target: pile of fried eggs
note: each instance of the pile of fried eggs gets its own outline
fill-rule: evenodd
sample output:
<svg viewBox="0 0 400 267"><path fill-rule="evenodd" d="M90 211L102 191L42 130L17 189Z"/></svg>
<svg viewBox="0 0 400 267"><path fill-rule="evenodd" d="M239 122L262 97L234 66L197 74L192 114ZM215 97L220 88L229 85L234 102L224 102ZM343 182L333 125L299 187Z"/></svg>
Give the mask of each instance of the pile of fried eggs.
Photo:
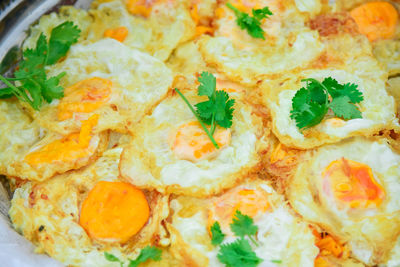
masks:
<svg viewBox="0 0 400 267"><path fill-rule="evenodd" d="M382 31L377 38L372 30L364 32L362 14L370 15L364 5L377 3L372 1L272 0L231 0L231 4L243 12L268 6L274 15L261 21L266 39L255 39L237 25L234 12L226 6L226 1L203 0L95 0L87 11L64 5L57 13L46 14L33 26L22 48L33 48L41 32L49 36L52 28L67 20L73 21L81 30L79 41L71 47L66 57L45 70L51 77L66 72L60 83L64 88L64 97L43 106L39 112L14 99L0 101L0 173L9 179L13 193L9 215L15 229L35 245L37 253L45 253L68 266L120 266L120 262L109 262L104 255L105 251L125 262L136 258L145 246L162 247L162 261L147 261L143 266L224 266L218 259L218 250L211 242L210 226L217 220L226 236L225 245L235 239L229 226L237 210L252 217L258 229L252 249L262 261L259 266L398 266L400 262L400 130L399 122L400 86L398 75L399 21L389 33ZM291 100L297 90L304 86L301 79L314 78L321 81L330 76L342 83L356 83L364 98L359 107L363 118L346 121L329 115L318 125L301 132L290 117ZM215 148L186 104L174 89L178 88L193 105L207 99L197 95L198 77L205 70L216 76L216 90L226 90L235 101L232 128L217 127L214 137L221 149ZM388 1L381 4L389 13L397 10L398 4Z"/></svg>

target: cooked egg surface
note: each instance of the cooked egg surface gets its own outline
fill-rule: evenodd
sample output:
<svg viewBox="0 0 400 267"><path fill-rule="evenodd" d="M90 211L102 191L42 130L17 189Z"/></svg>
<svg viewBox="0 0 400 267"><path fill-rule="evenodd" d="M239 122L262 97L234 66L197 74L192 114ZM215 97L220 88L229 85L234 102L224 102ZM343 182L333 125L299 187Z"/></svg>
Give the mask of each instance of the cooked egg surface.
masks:
<svg viewBox="0 0 400 267"><path fill-rule="evenodd" d="M263 81L263 101L271 110L273 125L273 131L283 144L290 147L305 149L311 148L328 143L333 143L348 137L361 135L370 136L377 133L382 130L397 127L398 121L395 114L396 110L394 99L388 95L385 86L386 72L382 70L373 58L366 56L353 63L345 69L338 69L334 68L306 70L296 75L288 75L280 79ZM358 106L362 114L362 118L347 120L347 121L334 117L333 114L328 114L321 123L302 132L297 127L294 120L290 118L290 112L292 108L292 99L297 91L304 85L300 80L307 78L314 78L320 81L327 77L332 77L342 84L349 83L353 83L358 85L358 89L362 92L364 99Z"/></svg>
<svg viewBox="0 0 400 267"><path fill-rule="evenodd" d="M251 107L237 100L234 107L233 123L231 129L223 129L218 126L214 136L221 147L219 151L215 148L198 123L193 114L181 98L177 94L166 99L157 106L151 116L145 117L138 127L133 140L123 152L120 165L121 175L128 181L142 188L155 188L162 192L199 196L206 196L217 193L236 184L249 172L255 171L256 167L260 160L259 152L266 148L264 138L268 137L268 129L263 129L261 119L252 114ZM192 104L204 101L203 97L195 96L193 91L182 91Z"/></svg>
<svg viewBox="0 0 400 267"><path fill-rule="evenodd" d="M1 106L6 109L2 112L2 137L1 146L2 148L0 173L6 175L30 180L41 181L45 180L58 173L62 173L73 169L77 169L91 162L106 148L108 140L107 133L94 134L93 129L97 123L97 117L95 116L83 121L80 130L65 136L52 132L46 132L34 121L26 114L22 111L19 105L13 101L2 101Z"/></svg>
<svg viewBox="0 0 400 267"><path fill-rule="evenodd" d="M32 48L36 48L36 43L41 33L44 33L48 41L50 37L52 29L62 23L66 21L73 21L76 26L81 30L80 37L78 41L79 43L86 39L88 33L88 29L93 20L86 10L78 9L72 6L61 6L58 13L53 12L47 15L41 17L37 24L36 24L30 28L30 32L28 38L24 41L23 45L23 49Z"/></svg>
<svg viewBox="0 0 400 267"><path fill-rule="evenodd" d="M65 71L66 75L61 81L61 85L65 87L65 96L61 99L43 107L40 112L33 112L34 117L42 126L62 134L66 134L77 130L82 121L94 114L99 114L99 119L96 129L97 133L109 129L121 132L126 132L136 123L159 101L165 96L172 81L171 71L162 62L147 54L131 48L113 39L107 38L94 43L86 43L73 46L65 60L53 66L48 75L53 76Z"/></svg>
<svg viewBox="0 0 400 267"><path fill-rule="evenodd" d="M104 258L104 251L111 253L125 261L129 258L135 259L143 247L150 245L167 245L169 241L166 237L166 233L161 223L168 215L168 196L162 196L158 193L153 191L143 191L129 184L124 183L118 180L118 164L122 148L118 147L107 151L93 164L82 170L57 176L50 180L42 183L27 183L15 191L9 215L16 229L36 245L36 252L43 252L48 254L66 265L81 266L119 266L119 263L111 263ZM132 209L132 203L140 204L149 210ZM135 234L130 226L137 224L138 230ZM89 219L89 228L85 226ZM154 240L158 240L156 244Z"/></svg>
<svg viewBox="0 0 400 267"><path fill-rule="evenodd" d="M392 150L385 139L370 140L359 136L339 143L322 147L308 152L294 170L293 175L288 184L287 195L290 203L295 210L307 220L318 224L336 237L342 242L347 242L350 247L353 256L367 265L386 264L389 259L389 255L400 233L399 178L400 155Z"/></svg>
<svg viewBox="0 0 400 267"><path fill-rule="evenodd" d="M258 266L314 266L314 261L320 250L314 245L315 239L308 225L292 214L282 197L273 190L268 183L258 180L253 180L244 183L219 196L206 199L199 199L187 197L179 197L170 202L173 214L171 223L167 225L171 233L171 251L175 257L182 258L189 264L194 263L198 266L224 266L217 258L218 248L212 245L209 227L216 221L220 223L222 231L226 235L223 245L236 240L228 227L236 210L240 210L243 214L247 214L252 217L259 230L256 235L256 240L260 246L252 246L253 250L262 261Z"/></svg>
<svg viewBox="0 0 400 267"><path fill-rule="evenodd" d="M216 14L217 18L216 22L217 28L213 37L205 38L200 43L200 50L207 64L215 68L233 81L242 83L248 86L254 86L265 77L291 70L304 67L319 56L323 49L323 45L319 40L317 34L304 25L309 14L314 14L320 5L319 1L279 1L231 1L232 4L244 12L250 13L253 8L261 8L268 6L274 15L263 20L261 26L265 33L265 39L255 39L237 25L235 14L222 3L217 7ZM296 3L300 6L301 12L297 9Z"/></svg>
<svg viewBox="0 0 400 267"><path fill-rule="evenodd" d="M124 27L125 37L121 39L115 38L129 47L135 48L148 53L153 56L163 61L167 60L173 50L180 44L194 37L195 33L195 24L190 14L188 1L126 1L119 0L109 1L99 0L93 2L89 14L93 16L94 20L89 29L88 40L95 41L104 38L114 38L111 36L107 36L106 32L110 33L114 29Z"/></svg>

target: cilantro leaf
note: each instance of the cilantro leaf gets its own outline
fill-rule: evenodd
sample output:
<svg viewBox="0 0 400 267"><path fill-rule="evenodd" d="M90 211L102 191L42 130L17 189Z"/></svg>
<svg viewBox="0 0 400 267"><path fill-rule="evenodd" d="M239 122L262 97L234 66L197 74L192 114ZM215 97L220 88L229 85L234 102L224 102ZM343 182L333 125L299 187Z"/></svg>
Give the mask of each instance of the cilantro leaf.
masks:
<svg viewBox="0 0 400 267"><path fill-rule="evenodd" d="M121 267L123 267L123 263L119 258L112 254L107 252L104 252L104 255L106 259L107 260L111 262L119 262Z"/></svg>
<svg viewBox="0 0 400 267"><path fill-rule="evenodd" d="M228 93L222 90L216 91L216 80L215 76L208 72L202 72L198 80L200 84L198 88L198 95L203 96L207 96L208 100L195 104L196 111L182 93L176 88L174 89L183 99L199 121L202 127L211 140L214 146L218 149L220 148L213 137L213 135L218 125L224 128L230 128L232 124L235 100L234 99L230 99ZM204 124L211 125L210 130L208 130Z"/></svg>
<svg viewBox="0 0 400 267"><path fill-rule="evenodd" d="M225 5L235 13L237 25L242 29L247 31L249 35L255 38L265 39L264 35L265 33L263 29L261 27L261 20L265 18L267 18L271 15L273 15L271 11L270 11L268 7L265 7L261 9L252 9L252 16L246 13L241 11L229 3Z"/></svg>
<svg viewBox="0 0 400 267"><path fill-rule="evenodd" d="M307 83L306 87L303 87L298 90L292 99L292 108L290 113L290 117L295 120L297 126L300 130L312 127L320 123L324 118L330 108L334 112L335 116L342 118L346 120L350 119L361 118L361 113L355 104L360 103L363 99L362 93L357 88L357 84L348 83L343 85L336 80L330 77L327 77L321 82L311 78L302 80Z"/></svg>
<svg viewBox="0 0 400 267"><path fill-rule="evenodd" d="M107 252L104 252L104 255L107 260L113 262L120 262L120 259L114 255Z"/></svg>
<svg viewBox="0 0 400 267"><path fill-rule="evenodd" d="M56 63L59 59L66 55L71 45L77 42L81 32L79 28L70 21L67 21L63 23L52 29L51 36L49 42L49 51L46 64L49 65Z"/></svg>
<svg viewBox="0 0 400 267"><path fill-rule="evenodd" d="M236 212L234 216L230 225L230 227L232 231L236 236L241 237L254 235L256 234L258 230L258 226L254 225L254 221L253 220L250 216L242 214L239 210L236 210Z"/></svg>
<svg viewBox="0 0 400 267"><path fill-rule="evenodd" d="M59 74L59 75L52 77L44 82L44 88L47 90L43 90L43 98L49 103L51 103L52 99L58 99L64 96L63 87L59 86L60 79L65 75L65 71Z"/></svg>
<svg viewBox="0 0 400 267"><path fill-rule="evenodd" d="M345 120L358 118L362 118L361 112L358 109L353 103L352 105L350 98L347 96L340 96L333 99L329 106L332 110L334 112L335 116L345 119Z"/></svg>
<svg viewBox="0 0 400 267"><path fill-rule="evenodd" d="M210 97L210 98L214 96L216 88L216 80L215 76L208 72L202 72L200 76L198 78L199 83L200 81L200 85L198 88L198 95L201 96L206 96Z"/></svg>
<svg viewBox="0 0 400 267"><path fill-rule="evenodd" d="M267 7L265 7L261 9L253 9L252 12L254 18L260 21L261 20L265 18L267 18L274 14L270 11L269 7L265 6Z"/></svg>
<svg viewBox="0 0 400 267"><path fill-rule="evenodd" d="M128 266L131 267L136 267L141 263L145 262L150 259L154 260L155 261L160 261L161 259L162 250L158 248L151 246L146 246L146 247L142 249L138 257L134 260L130 260Z"/></svg>
<svg viewBox="0 0 400 267"><path fill-rule="evenodd" d="M4 88L0 89L0 99L6 99L11 97L14 96L13 91L10 87L6 87L8 88Z"/></svg>
<svg viewBox="0 0 400 267"><path fill-rule="evenodd" d="M0 80L8 86L0 95L3 98L10 96L10 92L17 97L20 101L24 101L31 105L35 110L39 110L45 100L48 104L54 99L58 99L63 97L63 89L59 84L60 80L66 73L62 73L48 79L45 70L45 65L53 64L66 54L71 45L76 42L79 37L80 30L72 22L68 21L59 25L52 30L49 43L48 43L45 35L42 32L37 40L35 49L26 49L23 53L23 58L19 64L19 68L14 73L15 78L6 78L0 75ZM19 81L21 85L17 86L11 81Z"/></svg>
<svg viewBox="0 0 400 267"><path fill-rule="evenodd" d="M212 237L211 243L214 245L218 245L221 244L225 237L225 234L223 234L219 223L217 222L215 222L210 228L211 233Z"/></svg>
<svg viewBox="0 0 400 267"><path fill-rule="evenodd" d="M229 244L224 244L220 246L220 250L217 256L220 262L225 264L230 267L254 267L263 261L256 254L252 249L248 241L244 238L240 238Z"/></svg>

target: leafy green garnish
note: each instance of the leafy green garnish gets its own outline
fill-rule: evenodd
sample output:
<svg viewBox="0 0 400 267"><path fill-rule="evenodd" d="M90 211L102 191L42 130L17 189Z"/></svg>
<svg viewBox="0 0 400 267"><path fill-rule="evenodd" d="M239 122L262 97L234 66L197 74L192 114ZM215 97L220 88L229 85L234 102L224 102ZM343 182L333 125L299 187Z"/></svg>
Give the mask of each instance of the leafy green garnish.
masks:
<svg viewBox="0 0 400 267"><path fill-rule="evenodd" d="M221 245L217 257L222 264L223 262L226 266L235 267L255 267L262 261L253 250L249 242L245 237L246 235L257 247L258 245L254 238L259 228L254 223L252 218L243 214L237 209L230 225L231 230L238 238L234 241L230 243L226 243L222 244L225 234L222 233L219 222L215 222L211 227L212 240L211 241L213 245Z"/></svg>
<svg viewBox="0 0 400 267"><path fill-rule="evenodd" d="M104 252L104 255L106 259L107 260L111 262L119 262L121 267L123 267L123 263L119 258L114 255L107 252Z"/></svg>
<svg viewBox="0 0 400 267"><path fill-rule="evenodd" d="M217 222L215 222L210 228L211 232L212 240L211 238L211 243L216 246L216 245L220 245L224 239L225 238L225 234L223 234L219 223Z"/></svg>
<svg viewBox="0 0 400 267"><path fill-rule="evenodd" d="M35 49L26 49L23 53L23 58L20 62L18 68L14 74L15 78L6 78L0 74L0 80L5 83L8 87L0 89L0 98L7 98L14 95L20 100L29 103L35 110L39 110L44 101L50 103L54 99L58 99L64 96L63 89L59 84L60 79L65 75L65 72L53 77L48 78L45 71L45 66L54 64L61 58L65 56L71 45L77 42L80 34L80 29L69 20L52 29L50 38L48 43L46 37L42 32L38 39ZM20 85L18 86L12 81L19 81Z"/></svg>
<svg viewBox="0 0 400 267"><path fill-rule="evenodd" d="M161 259L162 250L156 247L152 246L146 246L146 247L142 249L138 257L134 260L129 259L128 267L136 267L141 263L143 263L150 259L154 260L155 261L160 261ZM104 255L107 260L111 262L119 262L121 267L125 266L124 265L124 262L114 255L106 252L104 252Z"/></svg>
<svg viewBox="0 0 400 267"><path fill-rule="evenodd" d="M220 246L220 250L217 256L220 262L226 264L226 266L235 267L254 267L258 265L262 260L256 254L252 249L248 241L244 238L240 238L229 244L223 244Z"/></svg>
<svg viewBox="0 0 400 267"><path fill-rule="evenodd" d="M150 259L154 260L155 261L160 261L161 259L162 250L156 247L152 246L146 246L146 247L142 249L139 256L134 260L130 260L129 263L128 267L136 267L141 263L145 262Z"/></svg>
<svg viewBox="0 0 400 267"><path fill-rule="evenodd" d="M236 21L239 27L244 30L244 29L247 30L248 34L254 38L258 38L265 39L264 35L265 33L263 29L261 27L261 23L262 19L267 18L273 14L269 9L267 6L261 9L252 9L252 16L239 10L230 3L227 3L226 6L233 11L234 11L236 17Z"/></svg>
<svg viewBox="0 0 400 267"><path fill-rule="evenodd" d="M199 103L195 105L196 111L179 89L175 88L175 90L182 98L199 121L202 127L216 148L219 149L219 147L213 136L217 126L218 125L224 128L230 128L232 124L233 115L235 99L230 99L228 93L222 90L216 90L216 79L210 72L202 72L198 79L200 83L198 90L198 96L207 96L208 100ZM205 124L210 125L210 130L208 130Z"/></svg>
<svg viewBox="0 0 400 267"><path fill-rule="evenodd" d="M281 264L282 262L282 260L271 260L272 264L273 263Z"/></svg>
<svg viewBox="0 0 400 267"><path fill-rule="evenodd" d="M362 92L359 91L357 85L352 83L340 84L334 79L329 77L320 82L312 78L301 80L306 82L306 86L298 90L292 100L292 108L290 117L295 120L297 127L301 130L312 127L318 124L323 120L329 109L331 109L335 116L346 120L358 118L362 118L361 112L355 104L360 103L363 99Z"/></svg>
<svg viewBox="0 0 400 267"><path fill-rule="evenodd" d="M253 219L247 215L242 214L239 210L236 210L236 212L234 216L230 225L230 227L232 231L236 236L241 237L248 236L251 241L255 244L257 245L256 241L251 237L256 234L258 230L258 228L254 223Z"/></svg>

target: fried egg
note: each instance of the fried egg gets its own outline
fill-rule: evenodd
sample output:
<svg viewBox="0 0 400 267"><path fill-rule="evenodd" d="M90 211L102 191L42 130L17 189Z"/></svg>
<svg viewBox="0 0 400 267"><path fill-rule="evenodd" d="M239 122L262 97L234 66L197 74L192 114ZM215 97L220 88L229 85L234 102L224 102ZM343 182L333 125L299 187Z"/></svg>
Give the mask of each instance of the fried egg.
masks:
<svg viewBox="0 0 400 267"><path fill-rule="evenodd" d="M268 129L264 129L260 118L252 113L251 107L240 101L236 100L232 127L228 129L217 127L214 136L221 149L216 149L190 110L180 96L173 94L158 105L150 116L144 118L141 123L137 126L133 140L125 149L121 157L120 170L124 179L141 188L156 188L161 192L200 196L206 196L220 192L224 189L231 187L242 180L250 172L254 172L260 162L260 157L258 153L266 149L264 140L268 137ZM197 96L192 91L183 91L190 103L196 103L201 101L205 98Z"/></svg>
<svg viewBox="0 0 400 267"><path fill-rule="evenodd" d="M88 33L88 29L91 24L93 19L91 17L85 10L75 8L72 6L61 6L58 13L53 12L47 15L41 17L37 24L33 25L30 29L29 35L23 44L23 49L31 48L31 49L36 47L36 43L41 33L44 33L48 40L50 38L52 29L62 23L66 21L73 21L76 26L81 30L80 37L78 41L79 43L86 39Z"/></svg>
<svg viewBox="0 0 400 267"><path fill-rule="evenodd" d="M252 249L262 261L258 266L314 266L314 261L320 250L314 245L315 239L308 224L301 221L299 217L293 215L282 196L277 194L268 183L260 180L249 180L244 183L228 191L221 195L206 199L202 199L180 196L171 201L172 214L172 220L167 226L171 234L171 252L175 257L180 258L188 265L194 264L198 266L225 266L217 259L218 247L211 245L210 227L218 220L222 231L226 235L223 245L236 239L229 228L236 210L253 218L254 224L258 226L258 231L255 238L259 246L252 245Z"/></svg>
<svg viewBox="0 0 400 267"><path fill-rule="evenodd" d="M108 141L108 135L105 131L96 135L93 130L97 124L98 116L94 115L87 120L82 121L80 130L64 136L53 132L41 133L40 128L34 123L29 123L23 124L23 117L17 122L14 121L17 116L15 115L5 119L5 134L2 144L10 147L1 151L4 159L1 164L1 173L5 175L25 179L39 181L43 181L57 174L82 167L95 160L101 152L106 149ZM13 154L3 154L13 151Z"/></svg>
<svg viewBox="0 0 400 267"><path fill-rule="evenodd" d="M158 103L166 94L172 82L172 76L171 72L164 63L147 54L131 48L113 39L107 38L94 43L85 43L74 45L65 60L54 65L49 71L48 76L54 76L64 71L66 72L60 83L65 89L63 98L44 106L40 112L31 110L35 119L44 127L62 134L67 134L73 131L77 131L81 122L94 114L100 115L96 131L99 132L110 129L123 133L127 131Z"/></svg>
<svg viewBox="0 0 400 267"><path fill-rule="evenodd" d="M217 20L214 22L217 26L214 36L202 39L199 43L200 50L207 64L213 67L233 81L249 86L254 86L265 77L291 70L304 67L319 56L324 48L318 38L318 34L305 26L305 19L321 7L319 1L301 1L296 1L302 11L301 13L292 1L236 1L231 1L233 5L243 12L251 13L252 8L261 8L268 6L273 15L263 20L261 26L265 33L265 40L253 38L244 30L237 25L236 18L233 12L222 3L216 9Z"/></svg>
<svg viewBox="0 0 400 267"><path fill-rule="evenodd" d="M288 183L287 196L292 207L305 219L321 226L334 236L340 241L349 245L353 257L368 265L386 264L390 254L400 234L399 178L400 155L392 150L385 139L367 139L362 137L345 140L340 143L324 146L315 150L308 151L298 165L293 170L292 175Z"/></svg>
<svg viewBox="0 0 400 267"><path fill-rule="evenodd" d="M148 53L153 56L163 61L167 60L173 50L179 44L189 40L194 36L195 29L195 25L189 12L187 1L137 1L131 0L127 1L117 0L111 1L97 0L92 3L92 9L88 12L95 18L89 29L88 40L95 41L105 38L113 38L123 43L129 47L135 48ZM117 28L120 33L122 28L124 39L118 33Z"/></svg>
<svg viewBox="0 0 400 267"><path fill-rule="evenodd" d="M129 258L134 259L138 256L140 249L148 245L166 246L170 242L161 223L168 215L168 195L163 196L154 191L148 191L139 189L130 184L118 180L119 173L118 164L122 148L118 147L107 151L95 163L82 170L57 176L50 180L42 183L27 183L15 191L9 214L15 229L36 245L36 252L47 254L67 265L80 266L118 266L119 262L114 264L106 260L104 252L110 253L125 261Z"/></svg>
<svg viewBox="0 0 400 267"><path fill-rule="evenodd" d="M336 11L347 11L356 22L358 31L366 36L370 40L373 47L373 52L378 61L382 63L386 68L391 76L400 73L399 56L400 34L399 11L399 3L395 1L347 1L339 0L334 4Z"/></svg>
<svg viewBox="0 0 400 267"><path fill-rule="evenodd" d="M262 86L263 90L263 102L271 109L272 123L272 129L274 133L284 145L295 148L308 149L325 144L339 141L348 137L361 135L370 136L377 133L382 130L398 127L398 121L395 114L396 110L394 99L388 95L385 86L386 72L382 70L373 58L365 55L343 69L338 67L333 68L313 69L303 71L295 75L286 75L279 79L273 80L265 80ZM298 129L294 120L290 118L290 112L292 108L292 99L297 91L303 86L301 79L312 78L321 81L328 77L332 77L342 84L351 83L358 85L358 89L363 93L364 100L359 104L362 118L352 119L346 121L332 116L327 116L321 123L302 132Z"/></svg>

